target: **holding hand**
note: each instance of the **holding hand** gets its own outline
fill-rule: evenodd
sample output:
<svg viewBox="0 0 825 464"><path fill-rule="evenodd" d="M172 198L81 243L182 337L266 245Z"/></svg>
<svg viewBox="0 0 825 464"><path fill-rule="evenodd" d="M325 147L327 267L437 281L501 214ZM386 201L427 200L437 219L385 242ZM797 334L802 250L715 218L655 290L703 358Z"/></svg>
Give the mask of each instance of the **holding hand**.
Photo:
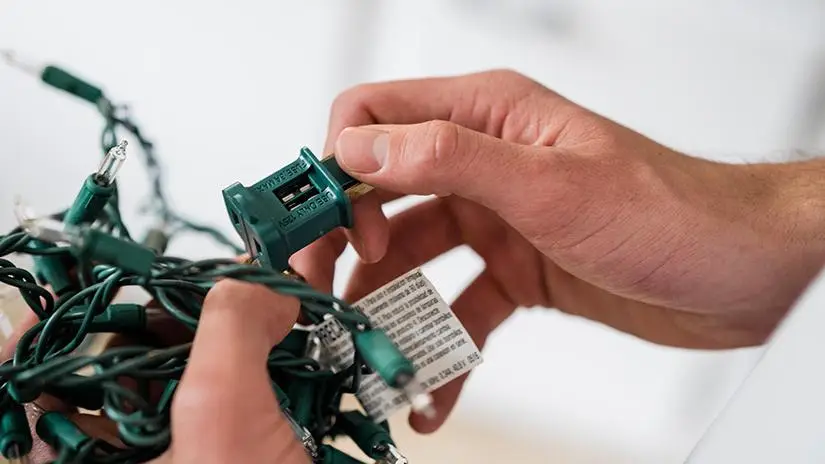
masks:
<svg viewBox="0 0 825 464"><path fill-rule="evenodd" d="M171 413L171 430L172 442L168 450L153 462L157 464L200 463L242 463L275 462L287 464L309 464L310 459L278 404L267 369L267 357L271 349L285 337L297 319L299 306L297 300L277 294L262 286L225 279L214 286L205 299L187 367L173 397ZM43 395L35 401L45 412L27 405L32 426L42 414L57 411L70 419L85 435L122 447L118 437L117 424L106 417L82 413L75 408L47 395ZM187 334L173 319L160 319L152 331L163 341L173 344L187 343ZM34 464L52 462L59 454L34 434L35 442L30 457ZM5 348L5 353L12 352L20 336L39 320L33 312L19 328Z"/></svg>
<svg viewBox="0 0 825 464"><path fill-rule="evenodd" d="M330 290L335 260L350 240L362 258L351 279L345 298L353 301L407 271L465 243L484 259L486 268L452 306L480 347L488 335L519 306L545 306L592 319L656 343L695 348L728 348L762 343L824 261L825 243L819 205L809 200L819 188L810 180L822 176L820 164L802 163L782 165L730 165L711 162L678 153L577 105L521 75L506 70L464 76L363 85L341 95L333 106L326 152L335 152L341 166L356 178L378 188L355 204L355 230L334 232L293 256L293 266L318 288ZM454 382L435 393L438 416L433 422L417 416L410 419L418 431L435 431L455 403L462 383ZM438 196L386 220L379 205L407 194Z"/></svg>
<svg viewBox="0 0 825 464"><path fill-rule="evenodd" d="M279 295L262 286L225 279L217 284L208 294L204 303L188 364L172 404L172 443L168 451L157 460L157 464L200 463L230 463L276 462L287 464L307 464L311 461L280 408L266 366L267 357L271 349L285 337L297 319L299 306L294 298Z"/></svg>

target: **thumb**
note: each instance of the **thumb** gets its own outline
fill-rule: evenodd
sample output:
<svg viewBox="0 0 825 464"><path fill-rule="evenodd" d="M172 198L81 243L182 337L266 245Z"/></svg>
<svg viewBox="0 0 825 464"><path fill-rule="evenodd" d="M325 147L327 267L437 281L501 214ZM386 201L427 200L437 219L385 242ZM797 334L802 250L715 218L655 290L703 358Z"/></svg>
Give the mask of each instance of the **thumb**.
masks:
<svg viewBox="0 0 825 464"><path fill-rule="evenodd" d="M280 410L269 376L266 363L269 352L289 331L297 319L299 308L297 299L276 294L263 286L226 279L221 281L210 290L203 305L189 360L174 399L171 416L173 441L169 453L175 462L258 462L264 455L285 463L306 462L306 454Z"/></svg>
<svg viewBox="0 0 825 464"><path fill-rule="evenodd" d="M410 125L376 125L346 128L338 137L335 156L342 168L361 181L382 189L405 194L435 194L441 196L455 194L499 211L524 201L525 194L542 182L542 171L546 171L547 149L512 143L444 121L432 121Z"/></svg>

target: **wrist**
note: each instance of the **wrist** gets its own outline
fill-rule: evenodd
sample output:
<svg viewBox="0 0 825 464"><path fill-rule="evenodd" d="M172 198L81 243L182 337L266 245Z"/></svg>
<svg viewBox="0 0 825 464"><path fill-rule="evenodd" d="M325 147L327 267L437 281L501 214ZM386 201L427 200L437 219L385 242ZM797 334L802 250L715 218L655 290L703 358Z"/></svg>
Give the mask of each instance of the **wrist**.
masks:
<svg viewBox="0 0 825 464"><path fill-rule="evenodd" d="M772 165L768 164L754 165L753 169L761 174L770 186L770 211L776 211L778 218L782 223L776 224L789 242L807 247L811 253L825 255L825 204L825 158L808 161L778 164Z"/></svg>
<svg viewBox="0 0 825 464"><path fill-rule="evenodd" d="M704 297L683 295L680 306L742 315L743 324L750 325L756 323L768 333L783 316L825 264L825 160L791 163L759 164L725 164L683 156L672 157L664 169L681 207L682 217L675 219L692 225L687 255L688 273L701 282L715 282L705 289Z"/></svg>
<svg viewBox="0 0 825 464"><path fill-rule="evenodd" d="M766 249L772 249L776 258L765 264L783 272L775 285L797 296L821 270L825 264L825 159L801 162L745 165L739 166L742 178L732 185L739 199L739 206L745 216L745 221L756 233Z"/></svg>

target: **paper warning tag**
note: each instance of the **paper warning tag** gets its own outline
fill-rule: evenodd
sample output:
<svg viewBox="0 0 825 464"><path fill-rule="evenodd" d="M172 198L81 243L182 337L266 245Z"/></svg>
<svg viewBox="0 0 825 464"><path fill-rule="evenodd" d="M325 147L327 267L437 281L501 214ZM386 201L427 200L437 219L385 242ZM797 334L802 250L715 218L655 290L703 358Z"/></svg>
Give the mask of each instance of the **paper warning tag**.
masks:
<svg viewBox="0 0 825 464"><path fill-rule="evenodd" d="M482 362L482 357L477 347L463 326L446 303L420 269L415 269L391 282L352 305L367 316L375 327L384 330L401 352L413 362L417 371L417 378L430 392L474 368ZM376 373L364 377L356 394L368 414L377 422L383 421L408 402L401 392L387 386ZM350 334L334 319L329 319L315 328L326 350L325 360L332 369L340 370L352 364L354 349Z"/></svg>

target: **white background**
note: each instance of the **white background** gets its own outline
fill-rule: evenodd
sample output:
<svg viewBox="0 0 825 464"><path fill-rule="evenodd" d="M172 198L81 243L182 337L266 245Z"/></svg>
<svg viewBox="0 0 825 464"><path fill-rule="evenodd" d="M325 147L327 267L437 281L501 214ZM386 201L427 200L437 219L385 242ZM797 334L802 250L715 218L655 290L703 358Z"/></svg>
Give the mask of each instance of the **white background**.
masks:
<svg viewBox="0 0 825 464"><path fill-rule="evenodd" d="M105 86L112 98L132 103L133 113L156 144L165 169L168 192L178 210L231 232L219 192L235 180L249 184L294 159L303 144L321 152L330 102L337 93L358 82L457 73L504 67L517 69L580 103L678 149L718 159L748 161L775 158L778 149L817 147L817 131L807 129L816 87L825 88L825 3L814 0L698 0L598 2L594 0L273 2L269 1L4 1L0 3L0 48L13 48L33 58L52 61ZM604 462L663 463L683 461L712 419L756 360L760 350L703 353L661 348L549 310L522 310L490 339L484 364L474 372L454 420L494 421L497 427L536 441L552 458L562 444L568 449L565 462ZM39 211L48 212L67 206L84 176L97 166L100 120L93 109L8 68L0 66L0 228L12 227L11 198L19 193ZM424 269L445 297L453 299L481 267L477 257L461 249ZM136 231L146 228L136 211L148 190L139 159L133 158L122 172L123 210ZM220 253L207 239L179 240L169 252L194 258ZM341 270L345 274L353 260L348 252Z"/></svg>

